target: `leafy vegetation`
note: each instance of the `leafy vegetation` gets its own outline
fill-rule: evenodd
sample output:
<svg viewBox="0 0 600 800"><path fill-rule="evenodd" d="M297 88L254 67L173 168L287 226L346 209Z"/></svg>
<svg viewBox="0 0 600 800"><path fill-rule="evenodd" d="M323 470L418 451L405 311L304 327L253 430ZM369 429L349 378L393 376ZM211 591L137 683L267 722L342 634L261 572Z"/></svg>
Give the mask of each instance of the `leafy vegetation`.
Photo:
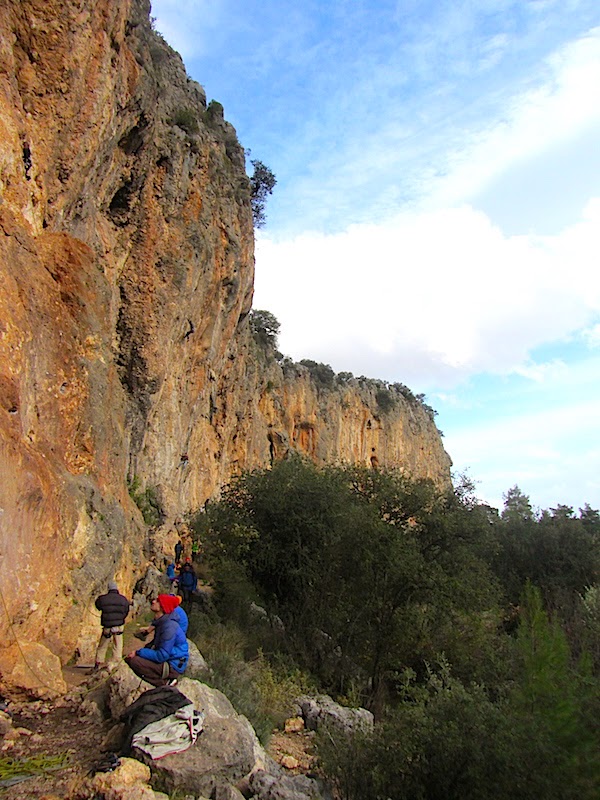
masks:
<svg viewBox="0 0 600 800"><path fill-rule="evenodd" d="M160 525L163 520L164 515L156 487L151 486L141 489L141 483L138 476L133 476L133 478L128 480L128 491L130 496L141 512L145 522L148 526L153 527Z"/></svg>
<svg viewBox="0 0 600 800"><path fill-rule="evenodd" d="M231 620L225 623L214 620L204 624L200 630L191 628L191 633L206 659L211 671L211 676L208 680L209 685L225 693L237 711L249 719L261 741L266 744L274 727L283 727L285 720L292 712L292 702L294 698L314 688L309 678L296 667L280 658L267 659L260 648L253 649L247 635L251 625L240 626Z"/></svg>
<svg viewBox="0 0 600 800"><path fill-rule="evenodd" d="M393 392L388 388L382 388L377 390L376 395L376 403L384 414L392 410L396 404L395 398Z"/></svg>
<svg viewBox="0 0 600 800"><path fill-rule="evenodd" d="M600 708L600 585L600 517L587 505L578 515L564 505L536 514L518 486L508 491L503 515L478 502L467 480L453 491L440 493L429 481L410 481L395 471L342 467L320 468L293 457L266 470L240 476L198 520L215 583L219 626L233 626L238 640L229 663L218 667L220 645L214 649L219 681L258 722L263 739L275 716L285 714L287 696L305 685L369 707L376 715L375 729L346 738L329 730L320 736L322 767L336 787L336 797L351 800L368 797L406 800L435 798L593 800L600 790L600 739L596 722ZM240 687L230 687L235 680L251 688L251 703ZM262 622L251 616L249 608L261 608Z"/></svg>
<svg viewBox="0 0 600 800"><path fill-rule="evenodd" d="M175 112L171 121L173 125L175 125L190 135L197 134L199 130L199 127L197 115L192 109L182 108Z"/></svg>
<svg viewBox="0 0 600 800"><path fill-rule="evenodd" d="M272 194L274 188L277 182L274 174L271 169L258 159L254 159L250 162L253 168L253 173L250 178L251 196L251 203L255 228L263 228L266 222L266 216L265 209L268 196Z"/></svg>
<svg viewBox="0 0 600 800"><path fill-rule="evenodd" d="M308 359L303 359L298 363L303 367L307 368L318 388L330 389L333 388L335 380L335 374L332 368L327 364Z"/></svg>
<svg viewBox="0 0 600 800"><path fill-rule="evenodd" d="M255 340L262 348L270 350L274 353L277 349L277 342L280 329L280 323L271 312L264 310L259 310L251 309L249 316L249 323Z"/></svg>

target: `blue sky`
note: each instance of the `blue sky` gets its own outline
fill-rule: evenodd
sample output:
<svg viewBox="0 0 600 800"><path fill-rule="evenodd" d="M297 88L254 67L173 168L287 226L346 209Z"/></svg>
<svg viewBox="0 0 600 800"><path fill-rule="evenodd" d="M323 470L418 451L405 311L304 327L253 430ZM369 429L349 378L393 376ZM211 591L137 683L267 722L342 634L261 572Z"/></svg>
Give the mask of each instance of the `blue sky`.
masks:
<svg viewBox="0 0 600 800"><path fill-rule="evenodd" d="M280 349L294 358L314 358L340 370L401 382L428 396L457 472L469 471L481 498L501 508L503 493L516 482L537 507L600 505L600 4L595 0L319 0L152 0L156 27L182 56L189 74L222 104L243 145L273 169L279 182L267 208L267 226L257 235L255 307L271 310L281 323Z"/></svg>

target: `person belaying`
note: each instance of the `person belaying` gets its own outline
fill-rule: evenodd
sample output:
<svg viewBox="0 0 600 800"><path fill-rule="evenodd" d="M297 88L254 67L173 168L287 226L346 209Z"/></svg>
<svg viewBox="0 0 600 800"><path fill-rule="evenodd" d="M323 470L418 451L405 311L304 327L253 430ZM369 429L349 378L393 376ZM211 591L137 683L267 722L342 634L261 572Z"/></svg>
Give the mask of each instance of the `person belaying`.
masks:
<svg viewBox="0 0 600 800"><path fill-rule="evenodd" d="M130 603L125 596L119 593L117 583L112 581L108 583L108 592L98 597L95 602L95 606L101 613L102 634L96 650L94 670L98 670L103 663L111 641L113 645L112 660L117 661L122 658L123 646L123 633L125 620L130 610Z"/></svg>
<svg viewBox="0 0 600 800"><path fill-rule="evenodd" d="M178 541L175 546L175 562L179 562L181 561L181 557L183 553L183 545L181 540L178 540Z"/></svg>

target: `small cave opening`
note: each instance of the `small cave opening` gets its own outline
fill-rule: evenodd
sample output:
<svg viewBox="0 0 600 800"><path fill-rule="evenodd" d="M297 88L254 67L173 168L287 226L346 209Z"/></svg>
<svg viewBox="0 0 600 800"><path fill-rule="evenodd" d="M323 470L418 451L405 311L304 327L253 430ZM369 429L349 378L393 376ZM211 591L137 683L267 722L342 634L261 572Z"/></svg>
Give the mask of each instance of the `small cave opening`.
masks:
<svg viewBox="0 0 600 800"><path fill-rule="evenodd" d="M123 225L127 223L129 214L132 191L132 183L126 183L117 190L110 203L108 211L113 222L117 225Z"/></svg>

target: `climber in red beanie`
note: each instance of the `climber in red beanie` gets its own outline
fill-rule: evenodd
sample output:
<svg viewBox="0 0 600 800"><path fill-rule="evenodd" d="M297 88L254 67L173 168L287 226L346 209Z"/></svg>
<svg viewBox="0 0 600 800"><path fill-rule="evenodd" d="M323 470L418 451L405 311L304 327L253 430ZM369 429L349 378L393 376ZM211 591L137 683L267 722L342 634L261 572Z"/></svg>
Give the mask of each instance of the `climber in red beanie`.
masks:
<svg viewBox="0 0 600 800"><path fill-rule="evenodd" d="M186 636L181 627L173 617L172 612L179 606L179 598L172 595L161 594L151 601L151 608L155 617L153 624L155 630L154 639L149 645L131 653L124 659L135 674L154 686L174 685L177 681L178 676L183 673L187 664L189 653Z"/></svg>

